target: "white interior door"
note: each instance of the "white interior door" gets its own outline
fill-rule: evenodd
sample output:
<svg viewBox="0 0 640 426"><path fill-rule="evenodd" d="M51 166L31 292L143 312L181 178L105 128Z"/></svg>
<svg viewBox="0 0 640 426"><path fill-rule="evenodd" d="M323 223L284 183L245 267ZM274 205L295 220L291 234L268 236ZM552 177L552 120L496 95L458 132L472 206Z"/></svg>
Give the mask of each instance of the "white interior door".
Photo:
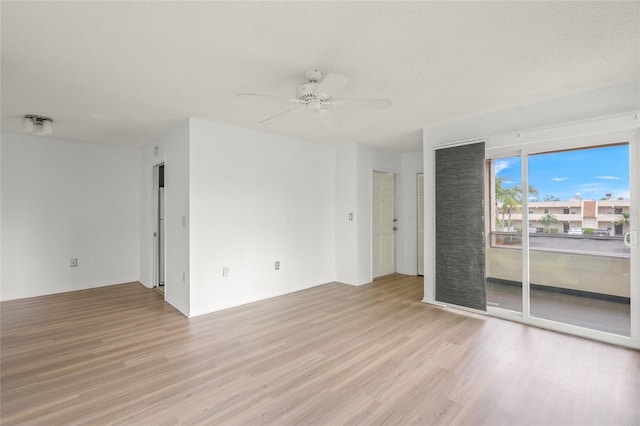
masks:
<svg viewBox="0 0 640 426"><path fill-rule="evenodd" d="M373 172L373 202L372 211L373 233L373 277L375 278L396 273L396 229L395 206L395 175L388 173Z"/></svg>

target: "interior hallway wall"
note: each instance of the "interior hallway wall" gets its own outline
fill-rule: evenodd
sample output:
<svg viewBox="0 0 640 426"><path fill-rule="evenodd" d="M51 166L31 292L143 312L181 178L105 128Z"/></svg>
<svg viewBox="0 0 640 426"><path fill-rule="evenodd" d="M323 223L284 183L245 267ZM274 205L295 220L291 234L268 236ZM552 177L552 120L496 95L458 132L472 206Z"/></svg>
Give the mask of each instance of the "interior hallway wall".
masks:
<svg viewBox="0 0 640 426"><path fill-rule="evenodd" d="M335 150L331 146L316 144L199 119L191 118L190 123L190 223L191 315L197 315L295 291L335 280ZM275 270L275 261L280 262L280 270ZM228 268L228 276L223 276L224 268Z"/></svg>
<svg viewBox="0 0 640 426"><path fill-rule="evenodd" d="M154 248L153 175L153 167L164 162L165 166L165 300L186 315L190 315L191 308L190 304L189 215L189 173L190 135L189 120L185 120L169 133L143 146L141 158L141 182L140 236L141 246L140 250L141 266L140 281L148 287L153 287Z"/></svg>
<svg viewBox="0 0 640 426"><path fill-rule="evenodd" d="M69 141L37 136L2 133L1 191L2 205L2 259L0 296L2 300L8 300L70 291L138 280L140 264L139 236L140 232L140 150L113 146ZM70 258L78 258L78 267L70 267Z"/></svg>

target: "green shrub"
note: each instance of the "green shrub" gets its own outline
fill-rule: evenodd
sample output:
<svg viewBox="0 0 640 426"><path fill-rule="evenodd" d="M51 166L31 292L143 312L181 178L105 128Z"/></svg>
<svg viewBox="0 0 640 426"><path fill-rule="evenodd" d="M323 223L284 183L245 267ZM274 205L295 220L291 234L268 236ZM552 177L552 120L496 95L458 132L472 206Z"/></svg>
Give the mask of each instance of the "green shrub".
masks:
<svg viewBox="0 0 640 426"><path fill-rule="evenodd" d="M593 235L595 231L595 229L593 228L583 228L583 234L586 235Z"/></svg>

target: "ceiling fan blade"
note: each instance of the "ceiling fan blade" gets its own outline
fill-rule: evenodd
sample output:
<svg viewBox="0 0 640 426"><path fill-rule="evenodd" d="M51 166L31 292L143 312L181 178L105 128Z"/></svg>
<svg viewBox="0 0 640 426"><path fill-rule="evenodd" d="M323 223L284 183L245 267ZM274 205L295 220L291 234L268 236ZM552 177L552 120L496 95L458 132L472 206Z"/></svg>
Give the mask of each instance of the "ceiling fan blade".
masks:
<svg viewBox="0 0 640 426"><path fill-rule="evenodd" d="M325 109L317 110L316 114L320 121L323 125L329 128L334 128L338 127L340 123L336 117L329 110Z"/></svg>
<svg viewBox="0 0 640 426"><path fill-rule="evenodd" d="M302 106L297 106L293 108L286 110L275 115L267 118L259 122L258 124L262 124L269 121L292 112L305 108L305 105L300 105Z"/></svg>
<svg viewBox="0 0 640 426"><path fill-rule="evenodd" d="M333 106L366 109L386 109L390 108L392 104L391 100L387 99L351 99L346 98L342 99L336 99L330 100L329 104Z"/></svg>
<svg viewBox="0 0 640 426"><path fill-rule="evenodd" d="M345 76L339 74L333 73L328 73L323 79L315 91L316 95L324 95L329 98L332 94L337 92L349 82L349 78Z"/></svg>
<svg viewBox="0 0 640 426"><path fill-rule="evenodd" d="M296 99L291 99L283 97L263 94L246 93L242 93L237 95L238 98L242 100L247 101L254 103L259 103L263 104L270 103L268 104L278 103L282 104L292 102L300 102Z"/></svg>

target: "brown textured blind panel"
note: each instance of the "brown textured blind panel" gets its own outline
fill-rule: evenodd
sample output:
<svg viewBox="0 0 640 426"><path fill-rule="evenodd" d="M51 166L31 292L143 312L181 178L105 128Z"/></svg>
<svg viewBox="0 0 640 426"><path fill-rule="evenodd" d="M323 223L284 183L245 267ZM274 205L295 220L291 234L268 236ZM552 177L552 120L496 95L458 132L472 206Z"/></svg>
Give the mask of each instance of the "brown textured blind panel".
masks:
<svg viewBox="0 0 640 426"><path fill-rule="evenodd" d="M484 162L485 154L484 143L473 144L437 150L435 154L436 164L435 174L436 178L436 267L435 296L437 301L486 311L484 237Z"/></svg>

